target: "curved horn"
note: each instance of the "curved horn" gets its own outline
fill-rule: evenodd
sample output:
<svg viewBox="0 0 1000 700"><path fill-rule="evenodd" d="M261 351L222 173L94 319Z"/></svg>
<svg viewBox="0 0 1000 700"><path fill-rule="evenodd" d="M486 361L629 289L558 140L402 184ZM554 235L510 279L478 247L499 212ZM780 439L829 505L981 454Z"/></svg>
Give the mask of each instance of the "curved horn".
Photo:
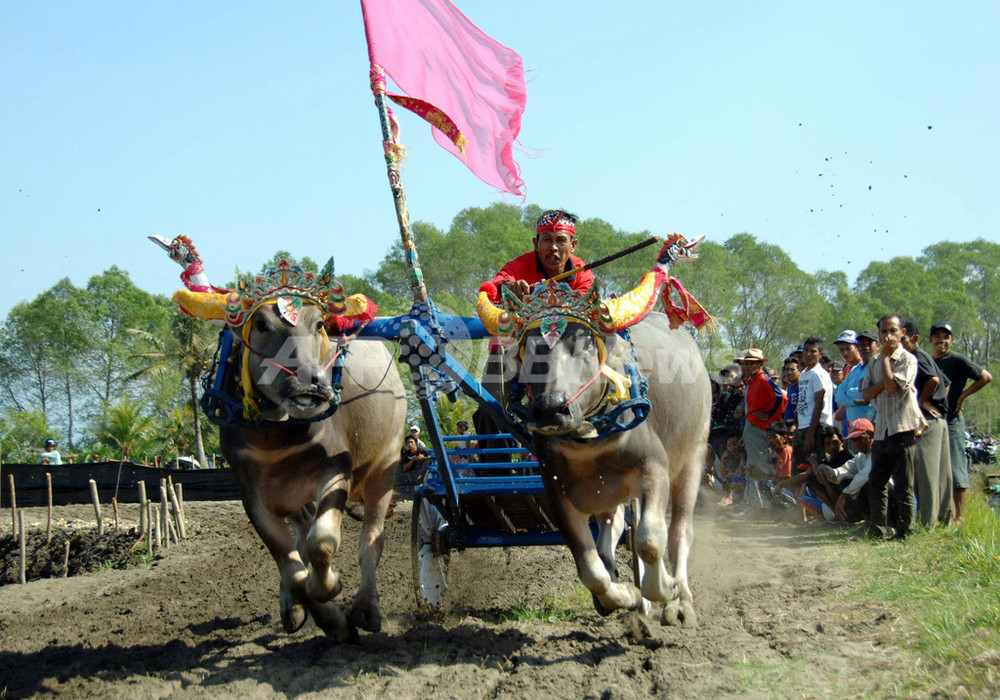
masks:
<svg viewBox="0 0 1000 700"><path fill-rule="evenodd" d="M505 315L504 310L493 304L490 300L487 292L481 291L477 297L476 306L476 312L487 331L490 335L495 336L499 335L499 328Z"/></svg>
<svg viewBox="0 0 1000 700"><path fill-rule="evenodd" d="M177 303L184 312L190 315L203 320L220 320L227 317L227 304L229 295L220 293L206 293L182 289L174 293L172 300Z"/></svg>

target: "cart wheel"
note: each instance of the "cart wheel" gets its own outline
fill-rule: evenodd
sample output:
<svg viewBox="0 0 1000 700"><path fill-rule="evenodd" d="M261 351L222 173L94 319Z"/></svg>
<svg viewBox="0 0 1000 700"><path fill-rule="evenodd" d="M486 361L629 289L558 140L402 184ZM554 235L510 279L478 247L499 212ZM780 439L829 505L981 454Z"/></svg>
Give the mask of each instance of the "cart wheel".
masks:
<svg viewBox="0 0 1000 700"><path fill-rule="evenodd" d="M637 553L634 539L640 516L640 508L638 499L633 498L628 501L626 512L627 534L630 552L634 585L641 590L641 583L645 570L645 564ZM647 615L652 611L652 602L643 598L641 612Z"/></svg>
<svg viewBox="0 0 1000 700"><path fill-rule="evenodd" d="M417 606L422 611L440 609L447 586L446 575L448 559L447 555L437 556L433 555L432 542L434 538L447 524L437 509L422 496L415 495L413 503L411 526L411 571Z"/></svg>

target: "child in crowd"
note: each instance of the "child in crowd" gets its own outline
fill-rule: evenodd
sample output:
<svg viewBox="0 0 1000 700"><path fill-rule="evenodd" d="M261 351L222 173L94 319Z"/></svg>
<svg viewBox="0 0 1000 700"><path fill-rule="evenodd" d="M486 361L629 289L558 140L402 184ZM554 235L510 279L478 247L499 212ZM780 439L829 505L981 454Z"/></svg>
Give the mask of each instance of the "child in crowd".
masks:
<svg viewBox="0 0 1000 700"><path fill-rule="evenodd" d="M735 436L731 436L726 439L725 449L720 459L716 476L726 490L726 495L720 502L720 506L728 506L742 499L746 483L745 464L741 439Z"/></svg>
<svg viewBox="0 0 1000 700"><path fill-rule="evenodd" d="M770 425L767 430L768 446L775 455L775 475L779 481L790 479L792 475L792 459L793 449L789 442L787 430L783 423L778 422Z"/></svg>

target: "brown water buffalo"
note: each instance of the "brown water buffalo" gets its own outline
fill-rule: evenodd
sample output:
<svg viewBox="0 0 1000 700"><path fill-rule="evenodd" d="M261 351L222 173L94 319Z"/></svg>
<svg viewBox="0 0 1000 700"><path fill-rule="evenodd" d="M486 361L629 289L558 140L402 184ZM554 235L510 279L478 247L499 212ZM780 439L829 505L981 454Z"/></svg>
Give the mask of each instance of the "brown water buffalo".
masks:
<svg viewBox="0 0 1000 700"><path fill-rule="evenodd" d="M342 641L355 635L358 628L377 632L382 626L374 573L382 552L384 517L391 498L405 423L405 392L385 345L374 341L353 342L346 357L339 407L332 416L307 422L325 412L336 398L330 369L336 348L326 338L323 308L308 302L298 308L280 297L252 309L239 326L229 325L238 338L233 351L247 364L242 383L251 382L253 394L247 399L259 413L260 422L251 426L221 426L221 450L234 470L249 518L278 565L281 578L280 610L284 630L294 633L310 616L331 639ZM342 588L332 561L341 543L341 524L346 501L351 492L362 496L365 510L359 546L362 580L347 611L333 601Z"/></svg>

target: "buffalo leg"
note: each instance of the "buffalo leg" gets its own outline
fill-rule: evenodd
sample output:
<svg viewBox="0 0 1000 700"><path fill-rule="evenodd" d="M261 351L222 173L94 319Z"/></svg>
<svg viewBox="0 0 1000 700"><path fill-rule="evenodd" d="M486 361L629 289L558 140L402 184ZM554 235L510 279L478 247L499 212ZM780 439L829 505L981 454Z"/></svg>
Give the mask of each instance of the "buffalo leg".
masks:
<svg viewBox="0 0 1000 700"><path fill-rule="evenodd" d="M635 586L615 582L601 558L589 526L589 515L579 512L563 499L559 499L559 503L556 507L561 523L560 530L570 549L576 564L579 577L584 586L590 590L602 607L609 611L622 608L631 609L639 608L642 603L642 596Z"/></svg>
<svg viewBox="0 0 1000 700"><path fill-rule="evenodd" d="M395 474L394 464L373 473L365 482L363 499L365 508L364 518L359 539L359 560L361 572L361 579L350 612L349 619L352 626L371 632L380 632L382 620L376 583L376 570L382 554L384 541L383 537L385 516L393 494L393 482Z"/></svg>
<svg viewBox="0 0 1000 700"><path fill-rule="evenodd" d="M689 586L687 566L691 547L693 543L693 514L700 481L700 462L691 461L673 481L671 485L672 507L671 521L669 529L669 558L674 577L679 589L679 595L665 604L661 623L674 625L681 624L686 627L693 627L697 625L697 618L694 610L692 593Z"/></svg>
<svg viewBox="0 0 1000 700"><path fill-rule="evenodd" d="M615 558L615 550L625 526L623 507L620 506L613 511L597 514L598 531L597 548L598 554L613 583L618 582ZM596 611L604 617L613 611L604 607L597 596L592 595Z"/></svg>
<svg viewBox="0 0 1000 700"><path fill-rule="evenodd" d="M637 553L644 563L646 570L641 583L642 596L648 600L666 603L677 595L675 582L668 573L664 559L667 549L667 528L665 520L667 484L665 480L652 483L647 488L640 502L641 514L640 521L636 530L634 545Z"/></svg>
<svg viewBox="0 0 1000 700"><path fill-rule="evenodd" d="M298 621L297 606L286 601L294 600L303 605L319 627L329 636L339 641L345 641L350 637L346 619L339 607L330 603L326 604L310 599L306 592L306 583L309 573L297 550L286 520L266 510L259 501L248 502L246 509L251 522L278 566L281 578L283 626L291 632Z"/></svg>
<svg viewBox="0 0 1000 700"><path fill-rule="evenodd" d="M350 481L342 472L338 472L331 479L321 482L318 489L316 501L317 506L316 514L306 540L306 548L311 567L306 585L306 591L311 599L322 602L330 600L338 595L341 589L339 573L332 568L333 559L340 545L343 514L350 488Z"/></svg>

